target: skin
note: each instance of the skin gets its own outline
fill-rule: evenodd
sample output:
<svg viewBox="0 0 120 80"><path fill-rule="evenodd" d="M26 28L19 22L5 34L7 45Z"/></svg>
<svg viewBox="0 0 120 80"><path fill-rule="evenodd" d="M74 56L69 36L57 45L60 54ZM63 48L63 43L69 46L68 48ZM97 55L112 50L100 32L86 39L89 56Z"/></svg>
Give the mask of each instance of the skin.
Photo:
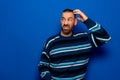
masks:
<svg viewBox="0 0 120 80"><path fill-rule="evenodd" d="M60 20L62 28L61 33L62 36L67 37L71 36L72 35L72 31L74 27L77 23L77 21L79 21L83 22L87 20L88 18L81 10L77 9L76 9L74 10L72 11L74 12L63 12L62 15L61 20ZM77 18L76 17L75 19L74 14L77 14L81 16Z"/></svg>

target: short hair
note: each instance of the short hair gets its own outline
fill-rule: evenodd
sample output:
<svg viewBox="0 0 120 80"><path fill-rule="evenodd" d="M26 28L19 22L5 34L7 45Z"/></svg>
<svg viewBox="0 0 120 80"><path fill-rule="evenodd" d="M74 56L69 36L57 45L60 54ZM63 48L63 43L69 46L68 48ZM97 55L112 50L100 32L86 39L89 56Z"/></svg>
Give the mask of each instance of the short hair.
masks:
<svg viewBox="0 0 120 80"><path fill-rule="evenodd" d="M66 12L73 12L73 10L71 9L67 9L69 8L65 9L64 8L63 13ZM76 14L74 14L75 19L76 18Z"/></svg>

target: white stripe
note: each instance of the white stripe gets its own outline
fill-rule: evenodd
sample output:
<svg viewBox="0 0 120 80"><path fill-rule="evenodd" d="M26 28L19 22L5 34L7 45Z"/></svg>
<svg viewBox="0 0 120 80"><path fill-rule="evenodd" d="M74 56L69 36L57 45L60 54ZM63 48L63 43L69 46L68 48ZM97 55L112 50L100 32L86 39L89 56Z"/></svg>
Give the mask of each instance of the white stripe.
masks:
<svg viewBox="0 0 120 80"><path fill-rule="evenodd" d="M72 62L63 63L55 64L51 63L50 65L51 65L56 68L56 67L61 66L69 66L77 64L82 64L88 62L89 58L85 60L83 60Z"/></svg>
<svg viewBox="0 0 120 80"><path fill-rule="evenodd" d="M52 76L53 80L79 80L83 79L86 73L79 75L74 77L62 78Z"/></svg>
<svg viewBox="0 0 120 80"><path fill-rule="evenodd" d="M98 26L97 22L96 25L90 28L89 30L93 30L92 29Z"/></svg>
<svg viewBox="0 0 120 80"><path fill-rule="evenodd" d="M43 55L44 53L47 57L48 58L49 58L48 54L46 52L42 52Z"/></svg>
<svg viewBox="0 0 120 80"><path fill-rule="evenodd" d="M111 38L110 36L108 39L102 38L97 37L96 39L105 41L109 41Z"/></svg>
<svg viewBox="0 0 120 80"><path fill-rule="evenodd" d="M97 47L97 45L94 39L93 34L91 34L92 40L95 46Z"/></svg>
<svg viewBox="0 0 120 80"><path fill-rule="evenodd" d="M73 35L75 37L79 35L88 34L86 32L84 33L80 33Z"/></svg>
<svg viewBox="0 0 120 80"><path fill-rule="evenodd" d="M51 65L59 66L66 65L71 65L81 63L85 62L89 60L89 57L88 59L77 61L72 62L62 63L57 64L51 63Z"/></svg>
<svg viewBox="0 0 120 80"><path fill-rule="evenodd" d="M78 64L74 64L63 66L56 66L50 65L51 68L62 68L73 67L82 65L87 64L89 59L88 58L85 62Z"/></svg>
<svg viewBox="0 0 120 80"><path fill-rule="evenodd" d="M46 48L47 48L50 43L51 42L60 37L58 36L56 36L56 37L52 39L47 43Z"/></svg>
<svg viewBox="0 0 120 80"><path fill-rule="evenodd" d="M49 66L49 63L43 61L39 61L41 62L37 65L39 66L43 66L41 65L48 66Z"/></svg>
<svg viewBox="0 0 120 80"><path fill-rule="evenodd" d="M46 74L51 72L47 71L45 71L41 73L41 76L42 78L45 77Z"/></svg>
<svg viewBox="0 0 120 80"><path fill-rule="evenodd" d="M84 63L71 65L61 66L53 67L55 66L50 65L51 68L62 68L73 67L83 65L87 63L88 63L88 61Z"/></svg>
<svg viewBox="0 0 120 80"><path fill-rule="evenodd" d="M88 44L76 45L76 46L64 47L51 50L50 53L56 52L57 51L68 50L73 49L86 47L90 46L89 42Z"/></svg>
<svg viewBox="0 0 120 80"><path fill-rule="evenodd" d="M52 53L50 53L50 55L57 54L55 53L67 52L80 50L91 48L93 46L87 46L89 47L80 48L68 50L64 50Z"/></svg>

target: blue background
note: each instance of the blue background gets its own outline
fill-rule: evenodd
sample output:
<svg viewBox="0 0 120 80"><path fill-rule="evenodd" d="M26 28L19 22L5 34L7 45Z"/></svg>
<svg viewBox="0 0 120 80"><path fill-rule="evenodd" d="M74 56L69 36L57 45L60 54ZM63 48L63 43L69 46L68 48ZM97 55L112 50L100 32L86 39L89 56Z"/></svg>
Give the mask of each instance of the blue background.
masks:
<svg viewBox="0 0 120 80"><path fill-rule="evenodd" d="M118 0L0 0L0 80L40 80L39 73L37 68L37 64L39 63L41 53L44 43L48 37L55 34L59 32L60 26L60 22L59 22L61 15L62 10L66 8L77 9L75 8L80 9L89 16L89 17L103 25L103 26L108 32L111 36L112 40L103 46L93 51L93 53L90 60L89 66L87 71L86 80L119 80L120 78L120 57L119 59L120 53L119 49L120 41L119 43L120 38L119 33L120 35L120 25L119 27L120 21L119 23L120 15L120 1ZM75 31L82 31L86 30L86 26L83 23L79 22L78 25L80 26L76 26Z"/></svg>

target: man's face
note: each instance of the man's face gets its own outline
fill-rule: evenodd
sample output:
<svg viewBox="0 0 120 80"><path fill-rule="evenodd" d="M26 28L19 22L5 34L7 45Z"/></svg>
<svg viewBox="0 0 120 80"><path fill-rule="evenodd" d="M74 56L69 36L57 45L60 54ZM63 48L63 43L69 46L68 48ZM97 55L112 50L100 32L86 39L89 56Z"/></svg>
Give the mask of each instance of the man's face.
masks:
<svg viewBox="0 0 120 80"><path fill-rule="evenodd" d="M74 16L73 12L63 12L62 15L61 19L62 33L65 34L70 34L71 33L73 28L76 23L76 20Z"/></svg>

